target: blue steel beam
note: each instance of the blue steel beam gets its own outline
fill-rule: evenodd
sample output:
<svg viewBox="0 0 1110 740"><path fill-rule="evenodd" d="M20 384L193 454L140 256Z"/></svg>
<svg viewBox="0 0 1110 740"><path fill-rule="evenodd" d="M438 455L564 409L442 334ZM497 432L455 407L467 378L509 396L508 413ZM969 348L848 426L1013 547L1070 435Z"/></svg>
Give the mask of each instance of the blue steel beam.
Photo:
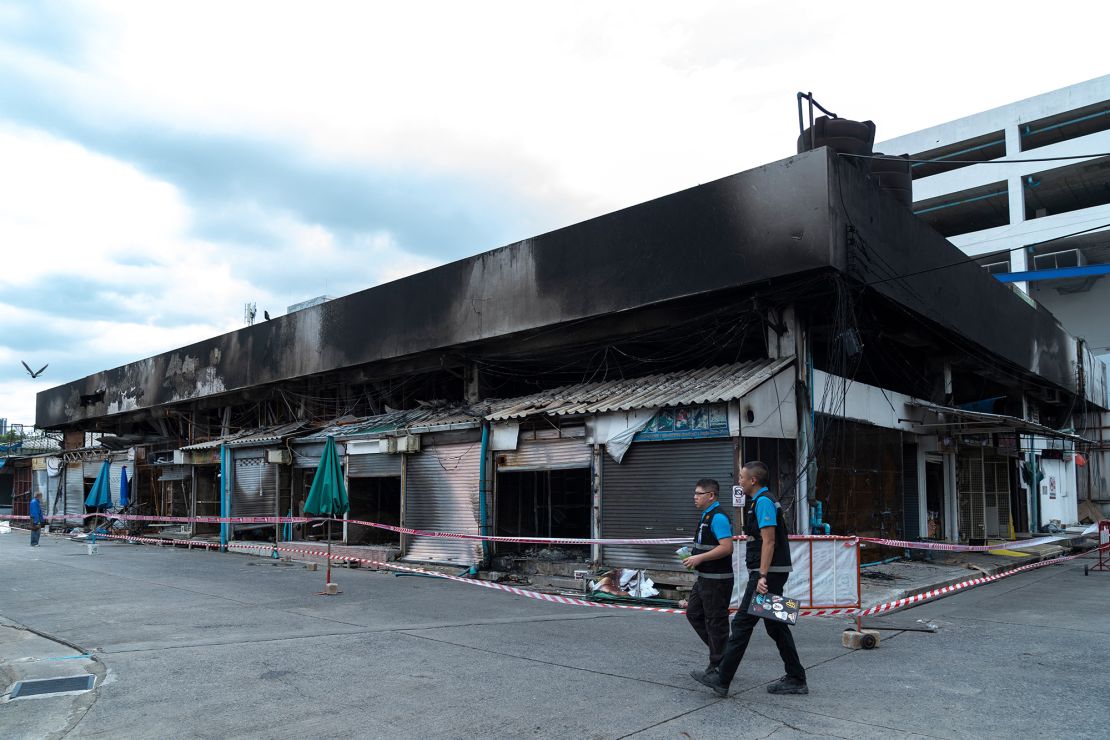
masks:
<svg viewBox="0 0 1110 740"><path fill-rule="evenodd" d="M1089 277L1110 274L1110 263L1064 268L995 274L996 278L1001 282L1006 283L1072 278Z"/></svg>

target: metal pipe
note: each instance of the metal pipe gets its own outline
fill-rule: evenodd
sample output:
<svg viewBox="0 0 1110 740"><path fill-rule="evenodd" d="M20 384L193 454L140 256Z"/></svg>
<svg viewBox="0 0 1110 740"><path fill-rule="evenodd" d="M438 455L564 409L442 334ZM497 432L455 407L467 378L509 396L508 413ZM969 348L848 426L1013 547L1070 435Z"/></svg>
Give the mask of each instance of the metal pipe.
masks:
<svg viewBox="0 0 1110 740"><path fill-rule="evenodd" d="M1008 189L971 197L919 210L913 211L914 215L921 215L927 213L981 200L1008 194Z"/></svg>
<svg viewBox="0 0 1110 740"><path fill-rule="evenodd" d="M1003 138L956 151L951 153L921 161L911 164L911 168L926 165L930 163L954 164L962 164L958 161L952 162L945 162L948 158L981 150L999 144L1005 144L1005 138ZM974 164L974 162L968 162L965 164Z"/></svg>
<svg viewBox="0 0 1110 740"><path fill-rule="evenodd" d="M484 538L487 534L487 461L489 446L489 422L483 421L482 426L482 434L480 450L479 485L479 531ZM483 539L481 544L483 561L489 557L489 546L488 541Z"/></svg>
<svg viewBox="0 0 1110 740"><path fill-rule="evenodd" d="M995 274L994 276L999 282L1008 283L1027 281L1029 282L1056 279L1062 279L1082 277L1089 277L1110 274L1110 263L1061 268Z"/></svg>
<svg viewBox="0 0 1110 740"><path fill-rule="evenodd" d="M1110 114L1110 110L1104 110L1047 126L1034 130L1030 128L1027 123L1024 133L1027 136L1058 129L1063 127Z"/></svg>
<svg viewBox="0 0 1110 740"><path fill-rule="evenodd" d="M220 513L221 519L225 519L229 516L228 509L228 499L229 455L227 445L221 445L220 484ZM226 553L228 541L228 525L226 521L220 523L220 537L221 551Z"/></svg>

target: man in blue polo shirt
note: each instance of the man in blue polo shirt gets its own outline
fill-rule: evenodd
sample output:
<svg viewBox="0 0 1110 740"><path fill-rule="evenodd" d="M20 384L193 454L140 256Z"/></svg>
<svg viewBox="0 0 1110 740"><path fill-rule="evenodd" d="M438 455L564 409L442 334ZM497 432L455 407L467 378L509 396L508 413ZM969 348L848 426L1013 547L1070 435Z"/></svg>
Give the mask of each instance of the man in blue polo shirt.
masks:
<svg viewBox="0 0 1110 740"><path fill-rule="evenodd" d="M715 673L693 673L693 677L721 696L727 696L729 686L746 651L753 629L761 619L746 613L754 593L765 594L769 592L782 595L792 566L787 527L781 507L771 496L768 485L769 471L765 463L753 461L745 464L741 471L740 484L749 498L744 514L744 532L747 538L745 562L749 572L747 586L733 623L730 635ZM767 692L775 694L809 694L805 670L800 661L789 626L780 621L763 619L766 631L776 644L786 672L783 678L767 687Z"/></svg>
<svg viewBox="0 0 1110 740"><path fill-rule="evenodd" d="M698 577L689 597L686 612L688 620L695 631L710 650L709 663L705 673L715 675L729 634L729 607L734 584L732 561L733 543L731 521L718 502L719 483L713 479L706 478L697 481L694 493L694 506L703 513L694 539L693 554L684 561L685 565L697 571Z"/></svg>

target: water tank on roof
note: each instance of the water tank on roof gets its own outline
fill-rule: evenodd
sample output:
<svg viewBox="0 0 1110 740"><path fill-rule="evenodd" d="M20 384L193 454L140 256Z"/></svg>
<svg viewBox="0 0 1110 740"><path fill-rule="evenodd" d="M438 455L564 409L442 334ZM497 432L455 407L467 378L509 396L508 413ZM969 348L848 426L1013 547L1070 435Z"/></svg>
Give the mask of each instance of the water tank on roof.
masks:
<svg viewBox="0 0 1110 740"><path fill-rule="evenodd" d="M799 137L797 145L798 153L801 153L826 146L839 153L863 155L870 155L873 149L876 127L872 121L856 121L840 118L832 118L828 116L820 116L814 120L810 128L805 129Z"/></svg>
<svg viewBox="0 0 1110 740"><path fill-rule="evenodd" d="M908 154L898 155L887 155L880 153L876 153L870 161L870 168L872 177L878 184L881 189L893 195L899 202L908 207L912 206L912 184L911 165Z"/></svg>

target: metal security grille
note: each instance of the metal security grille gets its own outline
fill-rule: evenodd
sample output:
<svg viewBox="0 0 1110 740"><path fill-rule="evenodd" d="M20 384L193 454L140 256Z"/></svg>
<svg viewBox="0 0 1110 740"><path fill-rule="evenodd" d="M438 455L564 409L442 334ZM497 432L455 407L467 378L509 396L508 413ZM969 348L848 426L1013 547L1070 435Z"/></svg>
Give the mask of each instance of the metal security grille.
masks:
<svg viewBox="0 0 1110 740"><path fill-rule="evenodd" d="M231 516L273 516L276 512L278 483L275 472L277 466L265 463L262 451L258 450L233 451L234 461L233 493Z"/></svg>
<svg viewBox="0 0 1110 740"><path fill-rule="evenodd" d="M620 465L607 455L603 457L602 494L602 538L660 538L693 537L700 516L693 504L693 492L697 479L714 478L720 483L723 510L732 517L731 488L734 483L734 453L732 439L701 440L634 443ZM674 569L680 568L675 553L676 545L658 546L613 545L602 548L602 561L612 567Z"/></svg>
<svg viewBox="0 0 1110 740"><path fill-rule="evenodd" d="M1010 481L1009 476L1010 458L984 453L984 486L985 508L984 527L988 537L1008 538L1010 527Z"/></svg>
<svg viewBox="0 0 1110 740"><path fill-rule="evenodd" d="M402 455L396 454L375 454L348 455L346 459L348 470L348 477L353 478L382 477L397 477L401 476L402 460Z"/></svg>
<svg viewBox="0 0 1110 740"><path fill-rule="evenodd" d="M583 438L565 438L557 439L522 440L516 450L500 452L496 454L496 463L498 472L515 472L590 468L592 461L592 449Z"/></svg>
<svg viewBox="0 0 1110 740"><path fill-rule="evenodd" d="M70 692L81 692L91 690L95 682L95 675L83 675L70 677L17 681L11 693L12 700L32 696L40 696Z"/></svg>
<svg viewBox="0 0 1110 740"><path fill-rule="evenodd" d="M961 448L958 455L958 479L957 483L959 536L962 541L986 538L984 514L985 512L983 450L974 448Z"/></svg>
<svg viewBox="0 0 1110 740"><path fill-rule="evenodd" d="M477 534L480 528L477 521L480 447L477 443L446 445L429 445L420 453L406 456L403 493L405 526L416 529ZM436 561L472 564L481 559L481 545L476 541L414 536L408 538L405 560Z"/></svg>

